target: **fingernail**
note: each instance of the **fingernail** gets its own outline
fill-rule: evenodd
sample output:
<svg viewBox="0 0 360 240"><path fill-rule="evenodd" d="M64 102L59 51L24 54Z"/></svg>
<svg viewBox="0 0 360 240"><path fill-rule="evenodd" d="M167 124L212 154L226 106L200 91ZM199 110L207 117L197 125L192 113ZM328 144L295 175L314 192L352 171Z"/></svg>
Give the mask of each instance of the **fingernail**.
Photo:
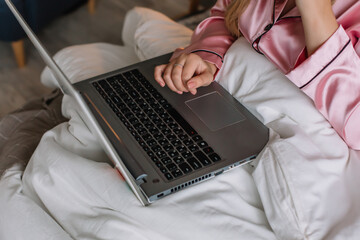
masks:
<svg viewBox="0 0 360 240"><path fill-rule="evenodd" d="M183 94L183 92L181 91L177 91L178 94Z"/></svg>
<svg viewBox="0 0 360 240"><path fill-rule="evenodd" d="M196 89L194 89L190 91L192 93L190 94L196 95L197 92Z"/></svg>
<svg viewBox="0 0 360 240"><path fill-rule="evenodd" d="M195 83L191 82L189 83L188 84L188 88L190 88L190 89L195 87Z"/></svg>
<svg viewBox="0 0 360 240"><path fill-rule="evenodd" d="M162 87L166 84L165 83L161 81L157 81L160 86Z"/></svg>

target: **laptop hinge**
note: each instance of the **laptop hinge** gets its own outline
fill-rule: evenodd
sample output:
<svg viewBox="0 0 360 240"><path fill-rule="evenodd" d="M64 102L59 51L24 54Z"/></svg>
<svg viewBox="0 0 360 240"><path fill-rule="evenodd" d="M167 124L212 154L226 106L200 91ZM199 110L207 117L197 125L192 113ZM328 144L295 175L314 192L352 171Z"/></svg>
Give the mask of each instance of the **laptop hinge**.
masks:
<svg viewBox="0 0 360 240"><path fill-rule="evenodd" d="M139 186L142 184L147 182L146 179L147 178L147 174L143 174L139 176L138 176L135 181L137 182L135 183Z"/></svg>

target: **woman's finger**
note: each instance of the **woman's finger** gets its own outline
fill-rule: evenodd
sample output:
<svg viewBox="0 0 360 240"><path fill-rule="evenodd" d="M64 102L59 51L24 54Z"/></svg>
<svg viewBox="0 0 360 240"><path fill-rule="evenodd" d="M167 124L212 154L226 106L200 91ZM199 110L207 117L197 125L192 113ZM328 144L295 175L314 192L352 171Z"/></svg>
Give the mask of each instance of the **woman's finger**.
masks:
<svg viewBox="0 0 360 240"><path fill-rule="evenodd" d="M213 78L213 75L212 75L210 70L207 65L198 55L192 54L193 55L189 55L184 67L182 79L187 88L192 94L196 93L196 88L203 86L208 85L212 82Z"/></svg>
<svg viewBox="0 0 360 240"><path fill-rule="evenodd" d="M187 87L192 94L195 95L197 92L197 88L199 87L206 86L210 85L213 80L213 76L210 72L206 71L201 74L194 77L190 79L187 83Z"/></svg>
<svg viewBox="0 0 360 240"><path fill-rule="evenodd" d="M186 86L182 80L182 74L186 61L186 57L182 56L181 56L174 63L172 72L171 77L175 87L176 87L178 91L188 92L188 90L186 87Z"/></svg>
<svg viewBox="0 0 360 240"><path fill-rule="evenodd" d="M155 80L159 83L160 86L164 87L165 85L165 81L162 76L163 76L163 73L167 65L168 64L164 64L162 65L156 66L154 72L154 76Z"/></svg>
<svg viewBox="0 0 360 240"><path fill-rule="evenodd" d="M163 78L166 84L171 90L180 94L182 94L182 91L179 91L175 86L172 79L171 74L172 76L173 67L174 63L172 62L166 66L166 67L163 74Z"/></svg>

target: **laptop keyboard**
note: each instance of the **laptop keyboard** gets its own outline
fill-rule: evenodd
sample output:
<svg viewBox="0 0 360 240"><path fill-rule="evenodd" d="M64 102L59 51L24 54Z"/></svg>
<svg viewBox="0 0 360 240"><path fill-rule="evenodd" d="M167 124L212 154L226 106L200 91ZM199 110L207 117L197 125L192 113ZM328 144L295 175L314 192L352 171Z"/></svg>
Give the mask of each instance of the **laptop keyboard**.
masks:
<svg viewBox="0 0 360 240"><path fill-rule="evenodd" d="M134 138L147 154L153 163L165 177L168 181L173 180L221 160L220 156L215 152L191 126L160 94L137 69L135 69L104 80L100 80L92 83L96 89L126 127Z"/></svg>

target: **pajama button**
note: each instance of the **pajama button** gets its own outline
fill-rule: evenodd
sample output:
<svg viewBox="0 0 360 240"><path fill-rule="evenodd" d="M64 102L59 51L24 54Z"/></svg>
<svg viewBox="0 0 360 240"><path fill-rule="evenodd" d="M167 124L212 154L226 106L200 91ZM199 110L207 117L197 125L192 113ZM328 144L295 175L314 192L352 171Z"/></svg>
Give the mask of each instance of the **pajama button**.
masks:
<svg viewBox="0 0 360 240"><path fill-rule="evenodd" d="M269 24L263 29L266 31L268 31L272 28L273 24Z"/></svg>

